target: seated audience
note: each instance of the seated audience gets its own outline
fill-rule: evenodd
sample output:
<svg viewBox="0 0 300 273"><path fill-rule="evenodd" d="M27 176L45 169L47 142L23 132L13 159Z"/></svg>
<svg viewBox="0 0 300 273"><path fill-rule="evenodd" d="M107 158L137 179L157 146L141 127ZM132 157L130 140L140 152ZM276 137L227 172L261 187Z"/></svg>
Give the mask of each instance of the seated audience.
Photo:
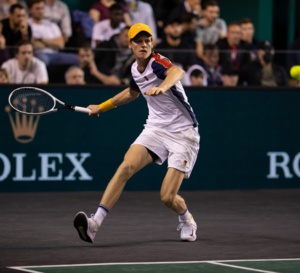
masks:
<svg viewBox="0 0 300 273"><path fill-rule="evenodd" d="M242 40L241 39L241 28L239 23L234 22L228 25L227 37L219 40L217 43L219 50L220 54L220 58L219 62L222 67L231 67L231 69L238 71L245 65L250 61L250 56L249 52L250 48L249 44Z"/></svg>
<svg viewBox="0 0 300 273"><path fill-rule="evenodd" d="M214 0L206 0L203 5L202 15L203 15L200 19L199 23L196 30L196 50L198 58L201 58L203 55L203 46L207 44L215 44L218 40L226 37L227 33L227 25L225 21L219 17L220 15L220 8L218 2Z"/></svg>
<svg viewBox="0 0 300 273"><path fill-rule="evenodd" d="M29 0L29 9L31 17L29 21L32 31L33 42L35 50L35 56L42 60L47 66L52 65L78 65L79 63L77 54L73 53L64 52L58 51L64 49L65 43L64 39L58 25L50 21L44 19L45 1L43 0Z"/></svg>
<svg viewBox="0 0 300 273"><path fill-rule="evenodd" d="M110 7L109 19L106 19L99 22L94 25L92 35L92 47L94 48L98 46L102 42L110 40L111 37L116 34L120 33L121 30L126 26L124 22L122 21L123 19L123 11L121 6L117 4L115 4Z"/></svg>
<svg viewBox="0 0 300 273"><path fill-rule="evenodd" d="M96 62L103 73L110 75L114 75L120 79L122 84L129 84L129 80L131 77L131 66L135 59L132 53L131 49L128 48L129 44L128 33L129 27L126 27L121 30L120 34L114 36L107 42L102 43L96 50ZM109 51L106 49L109 48Z"/></svg>
<svg viewBox="0 0 300 273"><path fill-rule="evenodd" d="M156 43L157 39L157 28L156 24L155 17L152 6L148 3L143 1L137 0L125 0L127 10L129 14L131 22L131 24L142 23L149 25L152 31L154 41L154 45Z"/></svg>
<svg viewBox="0 0 300 273"><path fill-rule="evenodd" d="M186 72L182 80L182 84L186 86L207 86L207 73L203 67L199 65L195 64L196 65L192 65Z"/></svg>
<svg viewBox="0 0 300 273"><path fill-rule="evenodd" d="M65 73L65 81L67 85L85 85L86 83L84 79L84 72L80 67L74 66L70 66Z"/></svg>
<svg viewBox="0 0 300 273"><path fill-rule="evenodd" d="M263 86L267 87L286 86L288 85L288 76L284 68L280 65L276 64L273 60L274 55L275 51L270 42L266 41L261 41L263 42L259 42L257 49L258 49L258 60L250 62L242 68L239 74L239 84L246 86Z"/></svg>
<svg viewBox="0 0 300 273"><path fill-rule="evenodd" d="M222 67L221 73L221 77L222 85L225 86L230 87L234 87L238 85L239 76L237 71L235 70L231 67Z"/></svg>
<svg viewBox="0 0 300 273"><path fill-rule="evenodd" d="M182 12L183 13L190 13L194 14L198 16L199 19L202 14L201 5L201 0L183 0L185 1L180 1L170 12L169 10L170 13L167 19L168 20L181 19Z"/></svg>
<svg viewBox="0 0 300 273"><path fill-rule="evenodd" d="M2 68L6 69L10 79L10 83L19 84L48 84L48 75L46 67L44 63L38 59L33 56L33 46L31 41L27 41L23 40L18 44L16 49L15 58L10 59L2 64Z"/></svg>
<svg viewBox="0 0 300 273"><path fill-rule="evenodd" d="M89 46L84 46L79 48L78 55L79 57L80 67L84 73L84 78L86 83L89 84L97 84L112 85L116 85L120 84L120 80L117 76L113 75L107 75L101 72L100 71L97 66L95 62L94 54L92 48Z"/></svg>
<svg viewBox="0 0 300 273"><path fill-rule="evenodd" d="M57 24L59 27L61 31L65 41L66 42L68 41L72 34L72 28L70 12L68 6L63 2L59 0L45 0L45 11L44 18L49 20Z"/></svg>
<svg viewBox="0 0 300 273"><path fill-rule="evenodd" d="M26 14L27 12L27 5L26 1L22 0L0 0L0 20L7 18L9 15L9 11L11 6L15 4L21 4L26 10Z"/></svg>
<svg viewBox="0 0 300 273"><path fill-rule="evenodd" d="M208 86L220 86L222 85L221 72L222 68L219 62L219 50L217 45L209 45L209 44L204 46L203 57L199 60L199 64L204 68L207 73L207 82Z"/></svg>
<svg viewBox="0 0 300 273"><path fill-rule="evenodd" d="M2 24L0 20L0 65L4 62L9 59L9 53L7 48L6 47L6 40L3 34L2 33Z"/></svg>
<svg viewBox="0 0 300 273"><path fill-rule="evenodd" d="M155 51L167 57L170 61L186 70L192 65L197 62L196 55L194 52L194 48L190 45L186 43L182 40L182 30L181 23L179 19L175 19L167 22L164 28L165 37L164 37L163 41L155 46Z"/></svg>
<svg viewBox="0 0 300 273"><path fill-rule="evenodd" d="M6 70L7 69L1 68L0 69L0 84L9 84L10 82L8 74Z"/></svg>
<svg viewBox="0 0 300 273"><path fill-rule="evenodd" d="M243 18L240 20L241 32L241 40L249 44L250 56L250 60L252 61L257 59L257 48L258 40L256 40L254 36L255 32L255 30L253 22L248 18Z"/></svg>
<svg viewBox="0 0 300 273"><path fill-rule="evenodd" d="M123 1L107 0L99 0L99 1L93 4L89 11L89 15L92 20L96 23L103 20L108 19L109 19L110 7L115 4L118 3L121 5L124 13L123 14L123 18L124 22L128 25L131 25L130 17L126 11L126 9L123 3Z"/></svg>
<svg viewBox="0 0 300 273"><path fill-rule="evenodd" d="M31 39L32 35L31 27L28 25L27 20L27 14L25 8L20 4L13 4L10 8L8 16L8 18L2 20L3 28L2 32L6 40L6 44L10 47L10 57L14 57L14 47L22 40L26 40Z"/></svg>

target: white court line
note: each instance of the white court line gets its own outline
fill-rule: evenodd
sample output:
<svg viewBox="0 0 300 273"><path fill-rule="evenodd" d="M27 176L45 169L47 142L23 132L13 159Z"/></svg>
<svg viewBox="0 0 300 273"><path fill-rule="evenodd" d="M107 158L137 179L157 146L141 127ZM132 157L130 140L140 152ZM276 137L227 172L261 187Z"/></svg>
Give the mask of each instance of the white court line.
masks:
<svg viewBox="0 0 300 273"><path fill-rule="evenodd" d="M98 266L119 265L150 265L171 264L185 264L206 263L215 263L236 262L249 262L270 261L300 261L300 258L283 258L281 259L250 259L240 260L242 259L236 260L221 260L199 261L178 261L156 262L128 262L106 263L102 263L80 264L73 264L51 265L33 265L12 267L8 267L8 268L22 271L32 273L41 273L43 272L27 269L28 268L37 268L35 269L44 268L66 267L75 267L94 266ZM264 271L267 272L269 271Z"/></svg>
<svg viewBox="0 0 300 273"><path fill-rule="evenodd" d="M239 266L228 264L226 264L218 262L207 262L207 263L216 265L228 267L242 269L242 270L246 270L254 272L269 273L278 273L280 272L269 271L263 270L252 268L247 267Z"/></svg>

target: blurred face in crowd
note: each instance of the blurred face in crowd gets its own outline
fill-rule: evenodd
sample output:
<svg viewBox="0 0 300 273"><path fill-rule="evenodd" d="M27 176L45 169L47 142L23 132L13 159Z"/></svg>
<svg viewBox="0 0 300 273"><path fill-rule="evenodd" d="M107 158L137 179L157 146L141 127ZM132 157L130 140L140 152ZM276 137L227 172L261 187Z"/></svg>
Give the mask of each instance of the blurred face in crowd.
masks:
<svg viewBox="0 0 300 273"><path fill-rule="evenodd" d="M206 64L210 67L216 67L218 65L219 61L219 50L217 49L211 49L209 50L205 50L204 53L204 60Z"/></svg>
<svg viewBox="0 0 300 273"><path fill-rule="evenodd" d="M66 83L70 85L76 84L80 85L84 85L85 84L84 77L84 72L79 68L73 68L67 72L66 79Z"/></svg>
<svg viewBox="0 0 300 273"><path fill-rule="evenodd" d="M238 75L222 75L221 78L223 85L224 86L237 86L238 82Z"/></svg>
<svg viewBox="0 0 300 273"><path fill-rule="evenodd" d="M19 67L19 68L23 70L27 68L30 64L32 60L33 56L33 46L30 44L25 44L20 46L19 45L18 51L16 55L17 61L18 59Z"/></svg>
<svg viewBox="0 0 300 273"><path fill-rule="evenodd" d="M40 3L36 3L31 7L30 12L31 15L33 19L38 20L42 20L44 16L44 10L45 6L44 2L38 2Z"/></svg>
<svg viewBox="0 0 300 273"><path fill-rule="evenodd" d="M241 38L241 27L239 25L235 25L229 25L228 28L227 36L227 40L230 46L235 46L239 45Z"/></svg>
<svg viewBox="0 0 300 273"><path fill-rule="evenodd" d="M89 66L89 65L94 59L94 54L91 49L80 48L78 52L79 64L80 62L80 67L84 67Z"/></svg>
<svg viewBox="0 0 300 273"><path fill-rule="evenodd" d="M117 27L123 20L123 11L121 10L112 10L110 13L110 15L111 23L113 27Z"/></svg>
<svg viewBox="0 0 300 273"><path fill-rule="evenodd" d="M0 84L4 84L9 83L9 80L7 72L2 69L0 69Z"/></svg>
<svg viewBox="0 0 300 273"><path fill-rule="evenodd" d="M192 86L203 86L203 75L198 75L200 76L192 76L190 77L191 85Z"/></svg>
<svg viewBox="0 0 300 273"><path fill-rule="evenodd" d="M220 10L219 6L207 6L205 10L203 12L205 18L211 23L215 22L215 20L219 17L220 11Z"/></svg>
<svg viewBox="0 0 300 273"><path fill-rule="evenodd" d="M252 42L254 35L254 28L253 24L249 22L250 23L247 23L241 24L241 39L249 43L253 43Z"/></svg>
<svg viewBox="0 0 300 273"><path fill-rule="evenodd" d="M165 28L164 30L166 35L172 37L170 38L176 39L180 38L180 37L182 33L182 28L181 24L177 23L179 22L173 22L175 23L168 24Z"/></svg>
<svg viewBox="0 0 300 273"><path fill-rule="evenodd" d="M119 38L120 44L122 48L128 48L129 43L128 34L128 29L126 28L124 29L120 32Z"/></svg>
<svg viewBox="0 0 300 273"><path fill-rule="evenodd" d="M18 28L21 24L21 23L25 21L27 16L26 17L26 13L25 9L21 9L18 8L14 9L13 14L12 12L9 16L10 21L15 28Z"/></svg>

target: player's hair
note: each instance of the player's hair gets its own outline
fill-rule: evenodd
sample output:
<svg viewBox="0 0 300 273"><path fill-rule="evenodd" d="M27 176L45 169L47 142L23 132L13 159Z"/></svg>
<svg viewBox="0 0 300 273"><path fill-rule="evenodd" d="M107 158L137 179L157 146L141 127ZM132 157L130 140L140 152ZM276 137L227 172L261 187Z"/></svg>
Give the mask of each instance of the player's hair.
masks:
<svg viewBox="0 0 300 273"><path fill-rule="evenodd" d="M24 9L26 8L22 5L18 3L11 5L9 9L9 13L12 14L13 14L16 9Z"/></svg>

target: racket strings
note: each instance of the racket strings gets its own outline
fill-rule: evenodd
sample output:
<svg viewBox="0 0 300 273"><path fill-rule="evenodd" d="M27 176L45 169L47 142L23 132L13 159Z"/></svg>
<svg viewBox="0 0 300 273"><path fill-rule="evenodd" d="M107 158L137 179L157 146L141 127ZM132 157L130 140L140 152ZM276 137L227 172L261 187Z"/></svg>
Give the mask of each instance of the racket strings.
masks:
<svg viewBox="0 0 300 273"><path fill-rule="evenodd" d="M25 113L44 113L49 111L54 108L55 104L55 102L52 97L45 93L37 90L31 89L27 89L23 88L13 93L10 99L13 107L18 110Z"/></svg>

